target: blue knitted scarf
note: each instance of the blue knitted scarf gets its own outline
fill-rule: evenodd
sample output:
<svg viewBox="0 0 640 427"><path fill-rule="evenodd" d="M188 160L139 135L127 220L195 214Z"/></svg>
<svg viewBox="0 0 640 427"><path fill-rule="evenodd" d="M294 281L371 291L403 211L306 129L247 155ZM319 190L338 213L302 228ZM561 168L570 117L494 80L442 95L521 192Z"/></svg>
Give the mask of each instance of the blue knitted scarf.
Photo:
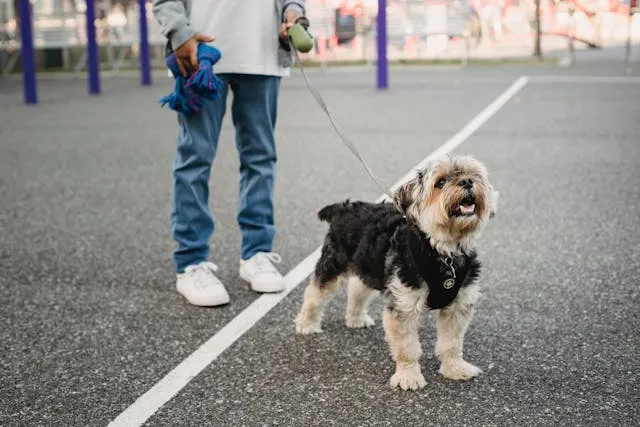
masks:
<svg viewBox="0 0 640 427"><path fill-rule="evenodd" d="M199 44L197 56L199 67L196 72L185 78L180 71L175 53L168 56L165 61L175 80L174 85L174 91L166 96L160 99L159 102L162 106L168 105L170 109L187 114L198 113L202 107L202 99L214 100L218 98L223 82L214 74L213 65L219 61L221 54L219 50L214 47L204 44Z"/></svg>

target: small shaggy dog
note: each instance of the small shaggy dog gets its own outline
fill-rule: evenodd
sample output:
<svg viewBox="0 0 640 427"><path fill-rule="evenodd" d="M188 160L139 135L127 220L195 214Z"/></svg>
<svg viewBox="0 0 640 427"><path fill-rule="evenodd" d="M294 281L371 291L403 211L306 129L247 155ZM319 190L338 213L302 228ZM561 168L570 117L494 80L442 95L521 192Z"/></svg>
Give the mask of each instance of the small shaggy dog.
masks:
<svg viewBox="0 0 640 427"><path fill-rule="evenodd" d="M432 161L413 178L395 192L392 203L344 202L327 206L318 213L320 219L330 224L314 274L304 293L304 301L295 322L297 334L322 333L321 322L323 308L328 299L338 290L342 281L347 280L347 296L346 325L351 328L371 327L374 322L367 312L369 301L377 291L389 296L383 315L385 337L396 365L396 370L390 381L392 387L416 390L426 385L420 366L422 352L418 333L423 313L429 309L438 309L436 353L441 361L440 373L450 379L467 380L481 373L480 369L463 360L462 355L464 335L470 323L479 294L479 285L475 283L481 269L475 250L476 240L495 210L498 196L489 182L486 167L472 157L447 155Z"/></svg>

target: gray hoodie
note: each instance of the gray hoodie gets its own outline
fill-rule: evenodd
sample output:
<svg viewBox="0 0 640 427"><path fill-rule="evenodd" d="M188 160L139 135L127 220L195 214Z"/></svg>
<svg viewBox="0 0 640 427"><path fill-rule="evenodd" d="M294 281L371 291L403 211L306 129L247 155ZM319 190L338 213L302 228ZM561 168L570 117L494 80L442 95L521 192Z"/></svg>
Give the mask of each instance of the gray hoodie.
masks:
<svg viewBox="0 0 640 427"><path fill-rule="evenodd" d="M173 51L186 42L198 32L203 32L200 28L196 29L192 27L190 18L194 1L205 2L200 4L206 9L218 6L214 2L229 3L230 8L237 6L241 8L241 3L245 0L153 0L153 14L160 25L162 34L168 39L167 51ZM275 2L276 14L283 23L285 12L295 11L305 16L305 0L271 0ZM278 66L285 68L290 67L292 62L290 53L278 45L277 52L265 52L276 56ZM250 31L252 23L247 21L247 31ZM243 40L233 40L238 45L242 45ZM233 32L241 37L243 32ZM217 34L207 34L212 36L218 38ZM228 21L233 21L233 17L229 17ZM270 0L260 0L268 3ZM224 59L226 53L222 51ZM277 32L272 37L277 37ZM235 20L234 25L238 25Z"/></svg>

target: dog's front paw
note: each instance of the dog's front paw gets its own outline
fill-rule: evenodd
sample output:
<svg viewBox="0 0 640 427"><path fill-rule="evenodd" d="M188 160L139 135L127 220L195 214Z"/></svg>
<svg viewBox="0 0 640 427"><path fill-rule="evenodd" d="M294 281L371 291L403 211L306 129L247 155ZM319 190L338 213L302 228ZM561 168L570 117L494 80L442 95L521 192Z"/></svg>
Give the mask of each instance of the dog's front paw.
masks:
<svg viewBox="0 0 640 427"><path fill-rule="evenodd" d="M481 369L461 359L455 361L445 362L441 364L439 371L444 377L455 380L460 380L465 381L477 376L482 373Z"/></svg>
<svg viewBox="0 0 640 427"><path fill-rule="evenodd" d="M299 334L306 335L317 333L323 333L320 322L316 321L312 321L307 318L302 312L295 319L296 332Z"/></svg>
<svg viewBox="0 0 640 427"><path fill-rule="evenodd" d="M358 316L346 316L346 326L349 328L353 328L355 329L372 327L375 323L373 319L367 314L363 314Z"/></svg>
<svg viewBox="0 0 640 427"><path fill-rule="evenodd" d="M391 387L395 388L399 387L403 390L416 390L424 388L426 385L425 379L420 370L419 365L415 365L410 368L397 368L395 374L391 377L390 382Z"/></svg>

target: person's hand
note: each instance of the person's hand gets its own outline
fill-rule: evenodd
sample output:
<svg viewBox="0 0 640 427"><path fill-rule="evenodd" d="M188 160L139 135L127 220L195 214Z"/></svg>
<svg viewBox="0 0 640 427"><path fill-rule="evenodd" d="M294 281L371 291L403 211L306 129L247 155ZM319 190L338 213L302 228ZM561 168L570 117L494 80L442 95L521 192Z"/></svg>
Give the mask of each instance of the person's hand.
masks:
<svg viewBox="0 0 640 427"><path fill-rule="evenodd" d="M302 16L301 14L296 11L290 11L285 14L285 22L281 25L279 34L282 39L288 39L287 30L294 24L296 20Z"/></svg>
<svg viewBox="0 0 640 427"><path fill-rule="evenodd" d="M194 36L175 50L175 54L179 68L184 77L188 77L188 72L195 72L198 68L198 61L197 57L198 45L199 42L211 42L215 40L214 38L197 32Z"/></svg>

